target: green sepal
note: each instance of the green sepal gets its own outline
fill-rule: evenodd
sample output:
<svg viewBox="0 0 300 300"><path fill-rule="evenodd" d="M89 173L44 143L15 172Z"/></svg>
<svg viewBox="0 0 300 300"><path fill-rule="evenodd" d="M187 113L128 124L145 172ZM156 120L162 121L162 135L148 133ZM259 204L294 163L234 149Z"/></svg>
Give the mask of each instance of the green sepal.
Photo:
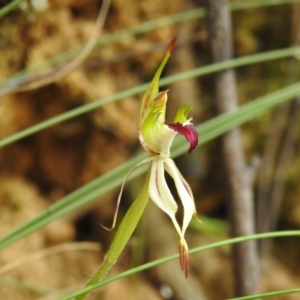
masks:
<svg viewBox="0 0 300 300"><path fill-rule="evenodd" d="M159 91L159 80L162 72L173 50L174 44L177 38L173 38L170 43L167 49L167 51L164 57L153 78L148 88L144 94L142 100L139 116L139 128L140 128L144 121L146 117L149 113L152 107L153 101Z"/></svg>
<svg viewBox="0 0 300 300"><path fill-rule="evenodd" d="M149 149L146 150L150 151L149 150L154 153L159 153L160 143L161 142L159 138L160 137L160 133L164 131L165 124L158 121L164 118L163 110L159 109L152 108L152 109L148 114L145 119L142 125L141 130L142 135L146 144Z"/></svg>
<svg viewBox="0 0 300 300"><path fill-rule="evenodd" d="M174 119L174 123L179 123L184 124L190 121L193 118L187 119L187 116L192 107L191 105L182 105L178 110Z"/></svg>

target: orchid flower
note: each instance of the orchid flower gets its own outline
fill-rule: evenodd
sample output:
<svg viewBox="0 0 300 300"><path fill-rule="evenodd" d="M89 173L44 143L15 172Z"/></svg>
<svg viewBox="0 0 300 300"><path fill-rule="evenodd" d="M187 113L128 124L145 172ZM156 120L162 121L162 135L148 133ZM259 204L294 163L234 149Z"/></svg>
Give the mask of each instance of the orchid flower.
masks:
<svg viewBox="0 0 300 300"><path fill-rule="evenodd" d="M181 267L187 278L189 267L189 258L188 247L184 237L187 228L193 216L197 217L193 195L190 187L170 157L170 148L177 133L184 135L190 144L188 151L189 155L198 143L198 134L191 122L192 118L188 119L187 116L191 108L188 104L180 107L172 124L165 124L165 118L167 99L167 91L158 92L158 84L161 73L172 51L176 39L173 39L169 45L167 52L150 85L143 97L140 114L138 135L142 146L150 156L139 163L129 171L122 185L118 200L118 207L125 182L130 173L137 167L144 164L150 164L149 172L150 172L148 187L149 196L156 205L170 217L180 238L179 251ZM178 208L177 204L166 182L165 175L165 171L173 178L178 194L183 206L184 214L181 227L176 219L175 214ZM114 224L115 224L116 215L115 213Z"/></svg>

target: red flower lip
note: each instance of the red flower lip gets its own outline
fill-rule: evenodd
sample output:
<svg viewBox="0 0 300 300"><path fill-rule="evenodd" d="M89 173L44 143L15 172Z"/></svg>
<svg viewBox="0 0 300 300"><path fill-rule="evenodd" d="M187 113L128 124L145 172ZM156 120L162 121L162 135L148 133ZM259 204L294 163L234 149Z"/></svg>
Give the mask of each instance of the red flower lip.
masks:
<svg viewBox="0 0 300 300"><path fill-rule="evenodd" d="M178 122L177 123L167 124L169 128L170 128L179 133L180 134L184 135L184 136L189 143L190 143L190 147L188 151L188 154L192 154L190 153L195 149L198 144L198 133L192 123L187 123L189 124L184 125Z"/></svg>

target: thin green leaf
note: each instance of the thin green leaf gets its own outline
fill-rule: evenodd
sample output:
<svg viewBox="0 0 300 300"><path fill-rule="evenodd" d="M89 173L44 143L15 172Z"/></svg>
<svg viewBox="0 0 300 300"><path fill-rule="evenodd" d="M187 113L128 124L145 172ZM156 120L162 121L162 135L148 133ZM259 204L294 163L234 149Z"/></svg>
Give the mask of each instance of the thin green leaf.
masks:
<svg viewBox="0 0 300 300"><path fill-rule="evenodd" d="M149 196L148 190L149 174L141 191L130 207L127 211L118 228L116 234L110 247L102 263L97 271L88 282L85 287L91 286L101 280L117 261L121 253L128 242L137 225L148 202ZM85 293L75 298L75 300L80 300L85 299L85 296L89 293Z"/></svg>
<svg viewBox="0 0 300 300"><path fill-rule="evenodd" d="M39 285L34 285L23 280L7 277L2 277L1 275L0 280L0 286L3 285L14 287L19 289L23 289L29 291L39 294L44 295L54 294L58 295L62 295L63 293L60 292L60 291L44 287L42 287Z"/></svg>
<svg viewBox="0 0 300 300"><path fill-rule="evenodd" d="M118 41L123 38L128 36L132 36L144 33L173 24L186 22L195 19L205 16L205 9L201 8L191 10L168 16L140 24L137 26L118 31L118 32L107 35L100 38L95 45L94 49L100 48ZM65 62L73 58L79 54L84 46L81 46L76 48L57 55L47 60L43 63L37 66L26 69L19 72L8 78L4 81L0 83L0 91L4 93L12 89L20 82L27 82L26 78L29 76L34 76L34 74L44 70L51 66L57 65Z"/></svg>
<svg viewBox="0 0 300 300"><path fill-rule="evenodd" d="M300 230L295 230L293 231L283 231L263 233L234 238L229 239L194 248L189 251L191 254L219 247L226 246L237 243L246 242L246 241L264 239L284 237L300 236ZM144 264L139 266L118 274L91 286L81 289L66 296L59 300L67 300L71 299L76 296L83 294L105 285L109 283L128 276L145 270L151 268L179 257L179 254L175 254ZM299 292L299 289L293 289L294 293ZM252 299L257 299L255 298L249 298Z"/></svg>
<svg viewBox="0 0 300 300"><path fill-rule="evenodd" d="M232 68L244 66L255 63L259 63L277 59L281 59L299 55L300 51L300 47L290 47L292 48L283 49L247 56L235 59L202 67L161 79L160 86L164 86L186 79L208 74ZM106 98L98 100L54 117L9 136L0 141L0 148L8 145L21 139L31 135L56 124L60 123L86 113L105 105L140 93L145 91L149 85L148 83L127 90Z"/></svg>
<svg viewBox="0 0 300 300"><path fill-rule="evenodd" d="M299 2L299 0L252 0L248 1L236 1L231 3L230 6L231 10L235 11L240 10L251 8L255 8L262 7L280 5L294 3Z"/></svg>
<svg viewBox="0 0 300 300"><path fill-rule="evenodd" d="M253 300L258 299L256 300L263 298L268 298L276 296L285 295L295 293L300 293L300 288L296 288L294 289L290 289L273 292L271 292L259 294L249 296L234 298L228 300Z"/></svg>
<svg viewBox="0 0 300 300"><path fill-rule="evenodd" d="M199 8L168 16L140 24L138 26L121 30L117 32L100 38L96 44L95 49L118 41L124 37L137 35L170 25L181 23L204 17L207 11L203 8ZM56 64L63 63L76 56L81 52L84 46L81 46L74 49L67 51L47 60L43 63L37 66L20 71L4 81L0 83L0 87L3 92L11 90L19 82L26 81L27 77ZM247 1L238 1L230 4L230 8L235 11L251 8L256 8L268 6L272 6L300 2L300 0L249 0ZM12 10L15 9L22 0L16 0L11 3L0 10L0 18Z"/></svg>
<svg viewBox="0 0 300 300"><path fill-rule="evenodd" d="M15 0L13 1L2 8L0 10L0 18L1 18L5 15L9 13L11 11L17 8L21 2L25 1L23 0Z"/></svg>
<svg viewBox="0 0 300 300"><path fill-rule="evenodd" d="M70 213L120 185L127 172L136 164L145 158L147 154L143 154L134 158L117 168L94 180L63 198L30 220L24 223L4 236L0 240L0 249L6 247L16 241L48 224L52 221ZM273 107L292 99L300 93L300 84L294 84L253 101L240 107L236 111L218 116L196 127L200 135L200 142L203 144L224 133L231 129L259 116ZM180 138L174 141L172 151L172 156L176 157L187 151L187 144ZM145 172L145 168L141 167L132 174L131 179Z"/></svg>

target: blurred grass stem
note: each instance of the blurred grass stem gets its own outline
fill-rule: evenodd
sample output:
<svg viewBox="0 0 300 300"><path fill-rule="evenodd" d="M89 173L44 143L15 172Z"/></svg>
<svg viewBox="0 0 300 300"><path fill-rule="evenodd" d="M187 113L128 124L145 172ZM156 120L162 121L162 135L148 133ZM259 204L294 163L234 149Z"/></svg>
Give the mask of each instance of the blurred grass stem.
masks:
<svg viewBox="0 0 300 300"><path fill-rule="evenodd" d="M128 210L117 230L116 234L112 243L102 263L97 271L93 276L88 282L85 287L91 286L99 282L103 278L116 262L131 236L136 227L145 208L148 202L149 197L148 188L149 174L148 174L142 189L140 193L134 201ZM75 300L81 300L86 298L88 292L83 294L76 297Z"/></svg>
<svg viewBox="0 0 300 300"><path fill-rule="evenodd" d="M221 139L221 156L226 174L228 191L227 198L228 211L232 237L244 236L249 235L254 233L254 213L251 184L247 171L241 140L239 129L235 128L225 134ZM232 46L231 17L227 0L206 0L208 15L209 34L212 53L214 62L226 61L232 58L233 54ZM235 288L235 292L237 296L242 296L254 294L258 293L259 272L256 245L255 241L249 241L244 243L234 244L232 251L232 257L234 266ZM215 94L213 101L219 113L233 112L238 106L235 75L234 71L229 69L225 71L220 72L215 75Z"/></svg>

